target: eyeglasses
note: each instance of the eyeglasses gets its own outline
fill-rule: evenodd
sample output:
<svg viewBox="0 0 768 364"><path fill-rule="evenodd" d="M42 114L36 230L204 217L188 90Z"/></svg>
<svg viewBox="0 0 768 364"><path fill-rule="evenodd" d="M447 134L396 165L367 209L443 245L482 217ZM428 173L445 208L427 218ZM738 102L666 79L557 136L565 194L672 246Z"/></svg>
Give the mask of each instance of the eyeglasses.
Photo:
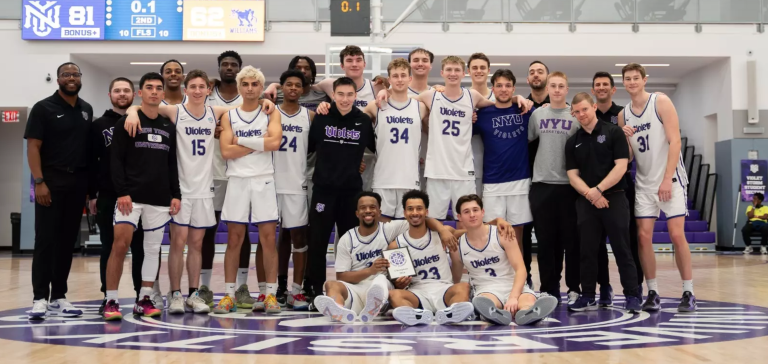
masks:
<svg viewBox="0 0 768 364"><path fill-rule="evenodd" d="M60 75L60 78L66 79L71 77L72 78L80 78L82 75L83 74L79 72L71 73L65 72Z"/></svg>

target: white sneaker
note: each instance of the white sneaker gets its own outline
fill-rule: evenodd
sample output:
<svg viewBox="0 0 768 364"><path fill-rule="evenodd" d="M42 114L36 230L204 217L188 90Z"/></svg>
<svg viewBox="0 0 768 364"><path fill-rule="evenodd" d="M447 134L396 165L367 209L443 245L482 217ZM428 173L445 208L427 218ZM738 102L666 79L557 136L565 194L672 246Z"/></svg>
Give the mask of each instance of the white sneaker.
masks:
<svg viewBox="0 0 768 364"><path fill-rule="evenodd" d="M569 305L573 305L578 299L580 295L579 293L573 291L569 291L567 296Z"/></svg>
<svg viewBox="0 0 768 364"><path fill-rule="evenodd" d="M62 317L63 316L74 317L81 316L84 312L80 309L75 308L72 304L65 299L59 299L54 301L47 305L47 310L60 313Z"/></svg>
<svg viewBox="0 0 768 364"><path fill-rule="evenodd" d="M169 303L168 314L185 314L185 306L184 299L180 292L170 292L166 295L169 299Z"/></svg>
<svg viewBox="0 0 768 364"><path fill-rule="evenodd" d="M371 323L374 319L380 312L387 302L388 292L386 288L373 283L366 293L366 302L364 307L358 317L363 323Z"/></svg>
<svg viewBox="0 0 768 364"><path fill-rule="evenodd" d="M187 308L191 309L195 313L210 313L210 308L205 302L199 295L196 290L192 295L188 297L185 303Z"/></svg>
<svg viewBox="0 0 768 364"><path fill-rule="evenodd" d="M347 324L351 323L355 321L355 312L337 304L332 298L322 295L324 296L317 296L314 301L314 304L317 308L318 312L329 318L331 321L340 322Z"/></svg>
<svg viewBox="0 0 768 364"><path fill-rule="evenodd" d="M31 310L27 311L28 315L28 319L33 320L44 320L47 312L48 303L46 299L41 299L33 301L33 306Z"/></svg>
<svg viewBox="0 0 768 364"><path fill-rule="evenodd" d="M161 292L157 291L153 291L150 297L150 298L153 302L156 309L163 310L165 306L163 297ZM170 300L170 296L169 294L169 298Z"/></svg>
<svg viewBox="0 0 768 364"><path fill-rule="evenodd" d="M760 253L763 255L768 255L768 247L764 246L762 246L760 250Z"/></svg>
<svg viewBox="0 0 768 364"><path fill-rule="evenodd" d="M751 246L747 246L743 252L743 254L749 254L753 253L753 248Z"/></svg>
<svg viewBox="0 0 768 364"><path fill-rule="evenodd" d="M472 303L468 302L459 302L453 304L445 309L436 311L435 318L437 324L441 325L457 323L474 319L474 307Z"/></svg>
<svg viewBox="0 0 768 364"><path fill-rule="evenodd" d="M393 317L399 322L405 325L409 326L413 326L422 324L425 325L429 325L433 320L433 313L428 310L414 308L406 306L401 306L403 307L398 307L393 310Z"/></svg>

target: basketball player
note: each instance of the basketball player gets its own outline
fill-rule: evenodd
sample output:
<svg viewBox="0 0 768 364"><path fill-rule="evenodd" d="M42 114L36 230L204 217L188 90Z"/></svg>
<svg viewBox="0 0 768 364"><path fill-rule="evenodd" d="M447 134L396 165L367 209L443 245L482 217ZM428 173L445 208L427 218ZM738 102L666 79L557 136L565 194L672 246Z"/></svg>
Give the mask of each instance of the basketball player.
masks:
<svg viewBox="0 0 768 364"><path fill-rule="evenodd" d="M483 160L483 202L487 208L485 216L486 222L496 218L502 218L514 225L515 237L522 237L524 225L531 224L533 219L528 199L530 184L530 170L528 166L528 143L527 139L530 113L522 113L518 107L512 104L512 96L515 90L516 77L509 69L499 69L493 74L491 81L493 88L490 94L495 95L495 105L477 111L477 121L473 127L473 134L481 139L480 145L487 148L491 157ZM523 251L522 241L518 239L521 252Z"/></svg>
<svg viewBox="0 0 768 364"><path fill-rule="evenodd" d="M169 105L186 104L186 94L181 89L181 85L184 80L184 73L183 66L179 61L172 59L165 62L161 67L161 74L165 81L166 87L165 98L162 102L163 105Z"/></svg>
<svg viewBox="0 0 768 364"><path fill-rule="evenodd" d="M264 262L266 274L266 296L264 302L264 310L269 313L278 313L280 309L275 296L277 288L277 255L275 243L276 223L278 219L277 198L275 190L273 159L272 151L279 149L282 139L281 114L277 113L267 116L259 105L259 100L264 84L264 77L261 71L247 65L236 76L239 92L243 99L243 105L223 116L221 123L223 128L220 138L222 155L227 161L226 175L229 179L229 185L220 219L228 223L228 244L225 256L225 295L214 309L214 313L224 313L236 311L235 291L236 267L247 226L252 223L258 226L260 242L264 251Z"/></svg>
<svg viewBox="0 0 768 364"><path fill-rule="evenodd" d="M411 83L408 88L408 96L415 96L430 89L428 82L429 74L432 68L432 64L434 60L434 54L423 48L416 48L409 53L408 60L411 66L412 72L412 78ZM419 156L419 186L422 191L426 190L426 178L424 177L426 156L428 148L428 128L422 128L421 137L421 146Z"/></svg>
<svg viewBox="0 0 768 364"><path fill-rule="evenodd" d="M676 110L668 96L661 94L652 94L645 91L647 77L644 67L636 63L630 63L622 69L623 83L632 100L619 115L619 124L629 138L637 164L635 215L637 219L639 238L639 253L649 291L647 299L643 306L644 311L657 311L661 308L656 273L655 253L652 244L654 224L661 210L665 212L670 237L675 248L675 258L683 283L683 294L678 308L678 312L694 312L697 308L693 287L691 261L691 254L685 237L684 228L685 218L688 214L686 188L688 180L682 160L679 122Z"/></svg>
<svg viewBox="0 0 768 364"><path fill-rule="evenodd" d="M326 294L317 296L314 300L314 304L323 315L334 321L350 323L358 318L365 323L372 322L386 302L389 290L394 288L383 273L390 264L382 257L381 252L386 249L390 241L409 230L408 221L401 220L385 223L379 222L381 197L376 192L362 191L356 196L357 205L355 213L359 221L359 226L349 230L341 237L336 251L335 270L337 280L325 282L324 286ZM453 235L448 228L435 219L428 219L426 223L429 228L437 231L449 241L453 240Z"/></svg>
<svg viewBox="0 0 768 364"><path fill-rule="evenodd" d="M303 88L299 98L299 105L306 108L310 111L315 111L321 102L326 102L330 100L329 96L323 91L311 88L315 83L317 73L317 69L313 60L307 56L296 56L289 62L288 69L291 70L296 70L302 72L307 81ZM282 103L284 95L281 84L277 91L275 103L279 105Z"/></svg>
<svg viewBox="0 0 768 364"><path fill-rule="evenodd" d="M130 143L129 135L124 129L124 118L116 124L111 159L112 178L118 198L114 216L114 231L115 239L107 267L107 303L103 315L106 320L118 320L122 318L118 302L118 288L124 261L134 231L140 219L145 232L144 243L145 258L142 267L142 286L140 290L140 299L134 307L134 314L149 317L159 316L162 312L151 299L153 283L157 275L159 252L163 237L163 227L179 212L181 195L179 184L176 155L176 135L174 125L166 118L158 114L158 107L164 98L164 80L160 74L152 72L141 77L139 95L142 99L142 109L139 113L143 126L134 143Z"/></svg>
<svg viewBox="0 0 768 364"><path fill-rule="evenodd" d="M488 86L488 78L490 70L490 61L486 55L482 53L474 53L468 58L467 65L472 84L471 88L477 91L484 97L493 102L495 99L493 91ZM483 140L480 135L473 135L471 143L472 147L474 161L476 190L475 194L483 197L483 163L484 149Z"/></svg>
<svg viewBox="0 0 768 364"><path fill-rule="evenodd" d="M457 217L468 230L459 240L459 251L461 260L467 270L474 290L473 305L483 319L499 325L510 325L513 317L516 325L526 325L545 319L556 307L559 300L550 296L537 297L531 288L526 285L526 274L522 256L515 238L500 235L496 226L483 224L484 214L482 199L475 194L460 197L456 205Z"/></svg>
<svg viewBox="0 0 768 364"><path fill-rule="evenodd" d="M461 258L457 250L450 251L452 264L449 264L448 255L441 243L438 233L427 228L425 222L430 200L425 192L412 190L405 193L401 200L409 226L409 230L396 238L387 248L391 249L407 247L417 273L416 277L401 277L397 279L398 285L406 284L408 289L395 289L389 291L389 302L394 309L393 314L395 319L406 325L430 324L435 316L438 324L458 323L464 321L473 315L474 308L470 301L470 285L461 281L464 266L459 263Z"/></svg>

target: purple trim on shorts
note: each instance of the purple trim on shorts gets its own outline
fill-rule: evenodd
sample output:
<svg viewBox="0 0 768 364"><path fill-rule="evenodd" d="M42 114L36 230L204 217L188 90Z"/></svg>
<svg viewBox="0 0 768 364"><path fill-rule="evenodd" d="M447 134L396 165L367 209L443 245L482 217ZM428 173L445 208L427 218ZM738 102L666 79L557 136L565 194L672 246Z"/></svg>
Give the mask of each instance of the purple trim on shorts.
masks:
<svg viewBox="0 0 768 364"><path fill-rule="evenodd" d="M132 225L135 231L137 229L137 225L129 221L115 221L113 218L113 225L122 224L127 224Z"/></svg>
<svg viewBox="0 0 768 364"><path fill-rule="evenodd" d="M272 223L274 222L276 223L280 220L276 219L275 220L271 220L256 222L251 223L252 225L256 225L268 223Z"/></svg>
<svg viewBox="0 0 768 364"><path fill-rule="evenodd" d="M190 228L197 229L209 229L218 226L218 224L213 225L205 227L192 226L191 224L187 226Z"/></svg>
<svg viewBox="0 0 768 364"><path fill-rule="evenodd" d="M667 219L668 222L669 220L674 218L687 216L687 213L683 214L681 214L672 216L668 216Z"/></svg>
<svg viewBox="0 0 768 364"><path fill-rule="evenodd" d="M251 223L249 222L243 222L235 221L225 220L221 220L221 222L228 223L232 223L244 225L248 225Z"/></svg>
<svg viewBox="0 0 768 364"><path fill-rule="evenodd" d="M447 291L452 287L448 287L444 292L442 299L443 303L446 308L449 307L449 306L445 300L445 296L447 293Z"/></svg>
<svg viewBox="0 0 768 364"><path fill-rule="evenodd" d="M306 225L304 225L293 227L287 228L289 227L282 227L282 229L287 230L292 230L296 229L305 228L309 226L307 223Z"/></svg>
<svg viewBox="0 0 768 364"><path fill-rule="evenodd" d="M424 308L418 295L414 294L414 297L415 295L418 301L418 307L416 308L421 309L423 310ZM413 293L412 291L411 293Z"/></svg>
<svg viewBox="0 0 768 364"><path fill-rule="evenodd" d="M516 224L512 225L513 227L522 226L528 225L532 223L534 221L531 221L523 223L519 224Z"/></svg>
<svg viewBox="0 0 768 364"><path fill-rule="evenodd" d="M184 224L177 222L173 219L173 216L170 221L170 223L172 223L176 225L187 227L191 227L190 226L189 224Z"/></svg>
<svg viewBox="0 0 768 364"><path fill-rule="evenodd" d="M144 229L142 230L146 232L149 231L155 231L159 229L161 229L168 225L172 220L173 219L169 219L169 220L165 222L165 223L158 227L149 229Z"/></svg>
<svg viewBox="0 0 768 364"><path fill-rule="evenodd" d="M350 311L354 306L354 297L351 292L351 291L347 285L345 285L345 289L346 288L348 292L348 296L350 299ZM346 308L345 306L344 308Z"/></svg>

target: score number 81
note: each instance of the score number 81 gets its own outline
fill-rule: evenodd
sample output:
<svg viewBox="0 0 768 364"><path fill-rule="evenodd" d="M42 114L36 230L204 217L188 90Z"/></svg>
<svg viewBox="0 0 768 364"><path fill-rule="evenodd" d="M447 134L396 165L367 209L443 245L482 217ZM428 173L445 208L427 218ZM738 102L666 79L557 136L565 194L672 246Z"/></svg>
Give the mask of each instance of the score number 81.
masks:
<svg viewBox="0 0 768 364"><path fill-rule="evenodd" d="M192 26L201 27L223 27L224 25L223 21L224 13L223 9L220 7L195 7L191 9L190 20Z"/></svg>

